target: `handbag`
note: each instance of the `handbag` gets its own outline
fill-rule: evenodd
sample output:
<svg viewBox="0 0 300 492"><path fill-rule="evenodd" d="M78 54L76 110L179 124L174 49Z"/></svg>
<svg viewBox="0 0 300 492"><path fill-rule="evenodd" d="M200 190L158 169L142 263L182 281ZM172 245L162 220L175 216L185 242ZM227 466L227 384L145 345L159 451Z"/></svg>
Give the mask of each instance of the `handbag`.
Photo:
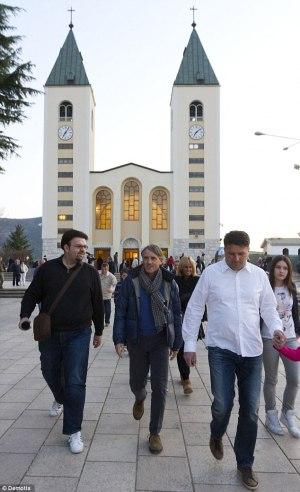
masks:
<svg viewBox="0 0 300 492"><path fill-rule="evenodd" d="M64 294L70 286L81 269L83 265L82 263L70 276L65 283L59 292L57 296L53 302L48 312L48 313L41 312L34 318L33 322L33 326L34 340L39 342L44 341L49 338L50 338L51 334L51 315L57 306Z"/></svg>

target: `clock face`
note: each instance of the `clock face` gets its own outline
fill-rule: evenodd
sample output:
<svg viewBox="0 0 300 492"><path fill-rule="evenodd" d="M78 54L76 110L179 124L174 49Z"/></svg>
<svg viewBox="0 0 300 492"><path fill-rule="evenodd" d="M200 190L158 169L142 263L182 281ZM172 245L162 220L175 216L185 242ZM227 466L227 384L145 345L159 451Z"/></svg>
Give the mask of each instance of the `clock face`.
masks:
<svg viewBox="0 0 300 492"><path fill-rule="evenodd" d="M61 126L58 130L58 135L61 140L70 140L73 136L73 130L71 126Z"/></svg>
<svg viewBox="0 0 300 492"><path fill-rule="evenodd" d="M202 127L198 125L194 125L190 127L189 131L189 135L192 139L197 140L202 139L204 135L204 131L203 127Z"/></svg>

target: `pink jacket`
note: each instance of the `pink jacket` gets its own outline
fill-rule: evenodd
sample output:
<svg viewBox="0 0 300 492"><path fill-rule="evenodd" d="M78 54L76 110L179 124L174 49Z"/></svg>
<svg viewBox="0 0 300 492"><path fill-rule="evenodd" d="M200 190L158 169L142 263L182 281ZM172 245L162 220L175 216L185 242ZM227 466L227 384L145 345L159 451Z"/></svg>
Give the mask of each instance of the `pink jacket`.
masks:
<svg viewBox="0 0 300 492"><path fill-rule="evenodd" d="M293 361L300 361L300 347L299 347L295 349L288 347L287 348L286 346L280 349L279 348L279 352L289 359Z"/></svg>

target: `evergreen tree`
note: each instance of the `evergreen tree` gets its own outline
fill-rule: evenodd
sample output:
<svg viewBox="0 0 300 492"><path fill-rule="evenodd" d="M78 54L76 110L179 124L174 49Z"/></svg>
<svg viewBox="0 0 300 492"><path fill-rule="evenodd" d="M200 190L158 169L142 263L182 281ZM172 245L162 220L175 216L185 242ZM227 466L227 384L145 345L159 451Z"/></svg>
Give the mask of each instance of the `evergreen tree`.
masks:
<svg viewBox="0 0 300 492"><path fill-rule="evenodd" d="M27 86L34 79L31 75L33 66L35 66L30 62L21 63L21 56L22 50L18 45L23 36L10 34L15 28L9 24L9 16L18 14L22 9L0 3L0 125L4 127L14 123L21 123L26 117L24 110L32 104L27 98L40 92ZM17 151L19 147L17 141L0 130L0 160L4 160L13 154L18 155ZM5 170L0 166L0 173Z"/></svg>
<svg viewBox="0 0 300 492"><path fill-rule="evenodd" d="M8 238L4 244L2 248L2 253L5 258L11 257L25 259L28 255L30 259L32 255L31 247L24 230L20 223L15 227L15 230L11 232Z"/></svg>

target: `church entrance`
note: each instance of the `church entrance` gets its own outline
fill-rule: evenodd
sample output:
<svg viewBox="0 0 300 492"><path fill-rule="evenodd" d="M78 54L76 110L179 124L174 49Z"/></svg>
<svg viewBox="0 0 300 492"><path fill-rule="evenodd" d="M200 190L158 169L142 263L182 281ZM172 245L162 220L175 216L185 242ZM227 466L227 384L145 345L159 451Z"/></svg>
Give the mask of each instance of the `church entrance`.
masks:
<svg viewBox="0 0 300 492"><path fill-rule="evenodd" d="M107 259L110 255L110 248L95 248L94 253L95 258L97 259L101 257L103 260L107 260Z"/></svg>
<svg viewBox="0 0 300 492"><path fill-rule="evenodd" d="M138 240L134 238L126 238L123 242L122 247L123 245L122 256L123 260L126 260L128 265L131 266L133 259L137 258L139 261L139 251L140 245Z"/></svg>
<svg viewBox="0 0 300 492"><path fill-rule="evenodd" d="M94 256L96 259L96 261L97 269L100 270L103 261L107 260L110 255L110 248L95 248L94 251Z"/></svg>
<svg viewBox="0 0 300 492"><path fill-rule="evenodd" d="M139 249L134 249L124 248L123 251L123 260L127 260L126 261L130 267L134 258L140 259L139 258Z"/></svg>

